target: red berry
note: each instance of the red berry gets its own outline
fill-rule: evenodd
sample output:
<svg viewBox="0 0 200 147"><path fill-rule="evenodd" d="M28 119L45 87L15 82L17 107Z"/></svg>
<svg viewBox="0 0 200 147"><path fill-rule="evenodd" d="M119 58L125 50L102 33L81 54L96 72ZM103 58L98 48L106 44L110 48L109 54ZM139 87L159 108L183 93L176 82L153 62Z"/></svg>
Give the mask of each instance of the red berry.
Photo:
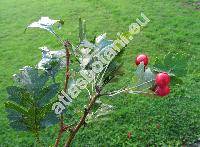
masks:
<svg viewBox="0 0 200 147"><path fill-rule="evenodd" d="M136 65L139 65L142 61L146 67L147 63L148 65L148 56L144 54L141 54L137 56L135 60Z"/></svg>
<svg viewBox="0 0 200 147"><path fill-rule="evenodd" d="M159 87L164 87L168 85L170 82L170 77L166 72L162 72L162 73L157 74L155 80L156 85L161 86Z"/></svg>
<svg viewBox="0 0 200 147"><path fill-rule="evenodd" d="M162 87L157 86L157 88L155 90L155 94L159 96L165 96L169 94L170 92L170 88L168 86Z"/></svg>

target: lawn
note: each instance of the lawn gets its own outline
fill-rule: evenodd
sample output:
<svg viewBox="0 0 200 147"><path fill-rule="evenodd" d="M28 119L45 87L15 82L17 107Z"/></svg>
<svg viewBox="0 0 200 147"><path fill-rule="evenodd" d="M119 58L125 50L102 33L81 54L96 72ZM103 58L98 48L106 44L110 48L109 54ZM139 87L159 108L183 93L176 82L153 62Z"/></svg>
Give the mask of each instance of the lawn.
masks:
<svg viewBox="0 0 200 147"><path fill-rule="evenodd" d="M45 31L37 30L29 30L24 34L24 30L28 24L42 16L48 16L52 18L62 18L65 22L63 29L59 32L63 38L71 40L73 44L77 43L78 37L78 18L84 18L87 22L87 26L88 38L92 38L97 34L107 32L108 38L115 39L117 32L124 32L128 30L128 26L140 17L142 11L150 20L149 24L139 34L135 36L126 49L122 59L124 63L123 67L125 75L121 77L120 81L115 84L116 88L124 85L128 82L132 82L135 68L134 61L137 54L144 53L150 56L150 61L152 65L156 57L164 57L169 51L180 52L184 52L190 55L188 70L188 74L182 78L184 84L177 86L172 84L171 94L165 98L121 94L112 99L105 97L102 100L114 106L115 110L105 119L94 122L88 123L86 127L81 129L73 142L73 146L140 146L155 145L159 146L168 145L176 146L180 145L193 143L200 138L200 68L199 64L200 60L200 15L199 4L197 0L153 0L149 1L143 0L97 0L75 0L28 0L0 0L0 28L1 32L0 37L0 98L1 102L0 107L0 146L4 147L21 146L34 146L34 136L24 132L17 132L10 128L7 119L4 104L7 100L6 87L12 84L12 75L18 72L18 69L26 65L34 66L42 56L38 47L46 45L54 50L61 48L55 38ZM59 126L55 126L44 130L41 135L47 147L53 145L57 134L55 130ZM132 136L129 140L126 133L131 132Z"/></svg>

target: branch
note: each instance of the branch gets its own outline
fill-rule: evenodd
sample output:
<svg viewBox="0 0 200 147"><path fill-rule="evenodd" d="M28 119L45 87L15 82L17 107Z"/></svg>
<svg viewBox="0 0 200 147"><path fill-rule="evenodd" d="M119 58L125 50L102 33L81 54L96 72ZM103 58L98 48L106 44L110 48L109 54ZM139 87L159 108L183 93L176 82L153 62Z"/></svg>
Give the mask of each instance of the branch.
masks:
<svg viewBox="0 0 200 147"><path fill-rule="evenodd" d="M65 41L64 44L66 51L66 77L65 81L64 92L68 91L67 90L67 87L70 75L69 70L70 58L70 54L69 49L71 46L70 42L69 41Z"/></svg>
<svg viewBox="0 0 200 147"><path fill-rule="evenodd" d="M93 106L95 103L95 102L100 95L101 94L97 93L95 94L91 97L91 98L90 102L85 110L83 115L77 125L72 129L68 138L67 139L64 147L69 147L76 134L79 130L81 127L82 126L85 124L85 120L87 116L91 110Z"/></svg>
<svg viewBox="0 0 200 147"><path fill-rule="evenodd" d="M128 87L122 88L118 90L110 91L112 92L102 94L102 95L113 96L119 94L123 92L129 92L133 94L148 94L148 92L140 91L132 91L132 90L140 87L153 81L155 80L153 79L148 81L147 81L143 83L137 85L133 87ZM146 88L148 89L151 87Z"/></svg>
<svg viewBox="0 0 200 147"><path fill-rule="evenodd" d="M70 42L69 41L65 41L63 45L64 45L66 52L66 71L65 75L66 73L65 78L66 76L64 86L64 92L67 92L67 87L70 75L69 71L70 57L70 53L69 49L71 46ZM64 123L64 118L63 114L61 114L60 121L60 128L58 136L55 143L54 147L58 147L59 143L63 133L68 129L69 129L69 126L65 126Z"/></svg>

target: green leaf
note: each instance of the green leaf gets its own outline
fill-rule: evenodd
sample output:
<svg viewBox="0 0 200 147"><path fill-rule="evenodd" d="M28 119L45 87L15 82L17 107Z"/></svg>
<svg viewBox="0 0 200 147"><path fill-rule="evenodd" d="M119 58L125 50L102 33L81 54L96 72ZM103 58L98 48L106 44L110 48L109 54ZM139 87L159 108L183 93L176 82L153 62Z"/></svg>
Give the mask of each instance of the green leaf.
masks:
<svg viewBox="0 0 200 147"><path fill-rule="evenodd" d="M163 60L157 57L156 58L154 62L154 66L153 64L154 71L159 72L165 71L169 70L167 66L164 65Z"/></svg>
<svg viewBox="0 0 200 147"><path fill-rule="evenodd" d="M137 66L136 73L135 71L136 76L138 79L138 84L140 84L144 82L145 81L144 77L144 73L145 67L143 62L142 62Z"/></svg>
<svg viewBox="0 0 200 147"><path fill-rule="evenodd" d="M52 105L56 102L58 101L53 101L49 103L40 108L39 113L41 114L41 118L44 118L45 115L52 112Z"/></svg>
<svg viewBox="0 0 200 147"><path fill-rule="evenodd" d="M10 126L14 129L18 131L27 131L27 128L23 121L23 116L19 113L16 111L12 109L6 109L6 110L8 114L8 118L10 122Z"/></svg>
<svg viewBox="0 0 200 147"><path fill-rule="evenodd" d="M33 103L33 99L31 98L29 93L24 89L16 86L10 86L6 88L7 90L8 96L9 94L8 99L17 103L18 104L22 104L24 106L31 106L29 105Z"/></svg>
<svg viewBox="0 0 200 147"><path fill-rule="evenodd" d="M106 33L102 34L96 37L95 41L95 45L96 45L98 50L101 50L109 46L110 46L111 49L112 47L113 41L111 40L106 39Z"/></svg>
<svg viewBox="0 0 200 147"><path fill-rule="evenodd" d="M146 70L145 68L144 77L145 81L150 81L155 79L155 74L150 70L152 69L148 68Z"/></svg>
<svg viewBox="0 0 200 147"><path fill-rule="evenodd" d="M9 101L5 103L5 106L6 108L14 110L24 115L28 115L28 113L27 109L13 102Z"/></svg>
<svg viewBox="0 0 200 147"><path fill-rule="evenodd" d="M126 47L122 48L112 60L109 64L103 79L104 79L103 81L104 85L110 82L117 82L118 80L118 76L120 75L121 77L124 73L122 69L122 64L123 66L122 59L122 55L124 54L125 48ZM107 45L111 47L112 45L113 44L109 45ZM105 36L102 36L102 38L105 38Z"/></svg>
<svg viewBox="0 0 200 147"><path fill-rule="evenodd" d="M48 80L48 75L44 72L43 72L40 74L38 69L33 68L28 66L26 66L21 69L19 74L15 74L14 77L15 82L19 85L23 87L28 90L28 92L37 94L40 89L45 85Z"/></svg>
<svg viewBox="0 0 200 147"><path fill-rule="evenodd" d="M24 124L22 120L15 120L17 121L12 121L10 122L10 126L17 131L28 131L28 129L26 125Z"/></svg>
<svg viewBox="0 0 200 147"><path fill-rule="evenodd" d="M18 112L16 110L10 109L6 109L6 111L8 115L7 116L10 121L14 121L22 119L22 115Z"/></svg>
<svg viewBox="0 0 200 147"><path fill-rule="evenodd" d="M59 85L61 84L56 83L54 84L53 84L42 89L43 90L39 93L41 93L40 97L38 101L39 106L42 106L50 101L50 99L54 98L57 94L59 89Z"/></svg>
<svg viewBox="0 0 200 147"><path fill-rule="evenodd" d="M84 19L83 21L80 17L79 20L79 38L81 43L85 38L86 40L86 24Z"/></svg>
<svg viewBox="0 0 200 147"><path fill-rule="evenodd" d="M144 63L142 61L137 67L135 74L136 74L137 79L138 83L137 81L137 87L140 88L144 89L147 88L151 88L154 84L155 74L152 72L150 68L145 69ZM139 86L140 85L142 86Z"/></svg>
<svg viewBox="0 0 200 147"><path fill-rule="evenodd" d="M51 115L52 111L51 109L53 102L49 103L50 100L55 97L59 89L59 84L57 83L51 83L47 82L49 78L48 77L47 73L44 71L39 71L38 69L29 67L24 67L19 74L14 75L17 86L11 86L7 87L7 91L9 96L9 101L5 103L6 110L8 113L8 118L10 122L11 127L12 127L17 130L24 130L36 133L46 126L48 122L44 121L47 120L52 124L56 123L55 119L53 116L51 119L52 113ZM39 125L42 124L42 126Z"/></svg>
<svg viewBox="0 0 200 147"><path fill-rule="evenodd" d="M41 128L45 128L53 125L58 123L59 121L59 120L56 114L52 112L52 113L47 114L44 119L42 119L41 123L40 121L40 126Z"/></svg>
<svg viewBox="0 0 200 147"><path fill-rule="evenodd" d="M154 70L157 72L163 72L163 71L167 72L171 75L179 77L185 76L187 73L187 69L189 56L186 54L181 52L177 53L173 52L169 52L164 58L163 60L158 58L156 58L154 65Z"/></svg>
<svg viewBox="0 0 200 147"><path fill-rule="evenodd" d="M37 68L43 70L47 72L48 74L49 75L54 78L58 71L64 67L65 67L66 63L66 59L65 57L66 55L65 50L52 51L48 48L45 45L44 47L40 47L42 54L42 58L37 65Z"/></svg>
<svg viewBox="0 0 200 147"><path fill-rule="evenodd" d="M34 22L29 25L28 26L26 29L31 28L38 28L46 30L53 34L55 34L54 29L53 31L53 26L55 23L59 23L59 27L64 24L64 21L62 20L55 20L51 19L48 17L41 17L39 20Z"/></svg>
<svg viewBox="0 0 200 147"><path fill-rule="evenodd" d="M147 82L147 84L145 84L147 88L148 87L153 87L155 78L155 74L152 72L150 68L147 68L146 70L145 68L144 77L145 82Z"/></svg>
<svg viewBox="0 0 200 147"><path fill-rule="evenodd" d="M119 75L123 75L124 74L121 68L122 68L122 64L120 64L117 62L114 61L109 64L107 69L103 78L103 81L104 85L111 82L116 82L119 80L117 79Z"/></svg>
<svg viewBox="0 0 200 147"><path fill-rule="evenodd" d="M170 68L171 71L172 69L172 74L173 72L176 76L181 77L187 74L188 59L189 59L187 54L183 53L180 53L170 52L165 56L164 61L164 65L165 65Z"/></svg>

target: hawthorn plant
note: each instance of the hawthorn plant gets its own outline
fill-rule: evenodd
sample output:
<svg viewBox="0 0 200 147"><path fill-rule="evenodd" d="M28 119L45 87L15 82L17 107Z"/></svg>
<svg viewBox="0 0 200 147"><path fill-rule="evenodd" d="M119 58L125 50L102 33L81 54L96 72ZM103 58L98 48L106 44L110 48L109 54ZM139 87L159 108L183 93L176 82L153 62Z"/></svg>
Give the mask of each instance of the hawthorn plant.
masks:
<svg viewBox="0 0 200 147"><path fill-rule="evenodd" d="M91 121L107 114L114 109L112 106L104 103L100 100L100 97L105 96L112 97L122 93L139 94L161 96L167 96L170 92L169 84L173 86L182 82L181 77L187 73L186 67L187 63L187 54L170 52L162 59L157 58L153 66L149 66L149 57L142 53L135 58L135 63L137 66L135 74L137 81L135 84L126 85L120 89L115 89L111 91L106 91L106 86L108 83L112 84L117 78L123 74L122 69L122 62L121 57L124 51L127 46L119 48L120 50L112 52L114 56L110 56L111 59L106 61L98 72L92 72L94 63L99 61L99 58L95 56L97 54L104 55L115 45L113 41L106 38L106 34L101 34L90 41L86 36L86 28L85 21L79 20L79 44L74 47L69 40L64 40L53 30L56 23L60 29L65 22L61 20L53 20L46 17L42 17L39 21L31 23L27 28L39 28L47 30L56 37L64 49L53 51L46 47L40 47L42 54L42 60L34 67L26 66L20 69L20 73L14 74L14 85L7 87L8 99L5 105L11 127L18 131L29 131L35 135L38 146L43 146L43 142L40 138L40 131L50 126L59 124L58 134L54 145L55 147L59 146L63 133L68 132L68 136L65 142L65 147L69 147L80 128ZM73 104L75 100L80 97L74 98L70 91L77 83L76 79L82 76L80 73L89 73L91 81L86 80L84 84L82 80L81 88L89 94L85 96L86 104L82 104L82 108L77 108ZM60 96L63 91L70 98L63 102L66 104L64 108L56 105ZM56 76L65 68L65 80L62 87L56 80ZM75 117L73 121L69 122L70 118L69 115L78 114L79 118ZM60 113L59 114L52 110L53 107L58 107L56 108ZM176 64L181 61L182 64Z"/></svg>

